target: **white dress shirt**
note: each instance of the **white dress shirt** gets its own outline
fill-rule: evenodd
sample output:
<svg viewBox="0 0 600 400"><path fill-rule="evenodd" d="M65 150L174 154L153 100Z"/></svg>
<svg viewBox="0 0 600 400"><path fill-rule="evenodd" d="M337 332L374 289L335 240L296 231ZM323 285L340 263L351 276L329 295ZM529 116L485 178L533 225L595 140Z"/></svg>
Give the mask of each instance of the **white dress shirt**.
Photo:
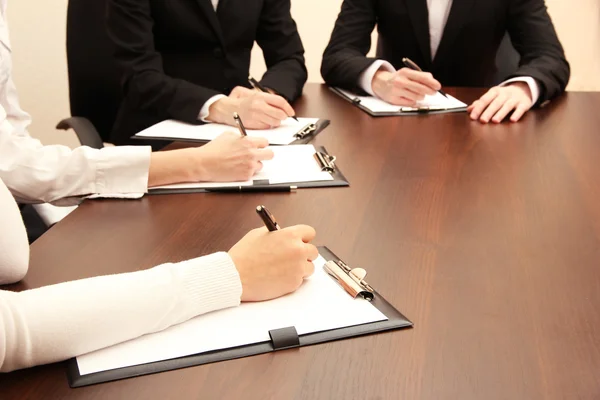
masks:
<svg viewBox="0 0 600 400"><path fill-rule="evenodd" d="M0 177L19 202L53 202L63 198L94 194L109 197L138 197L147 191L147 186L151 147L117 147L98 150L87 147L80 147L74 150L60 145L44 146L37 140L29 136L27 128L31 121L30 116L20 108L17 93L11 74L12 67L10 42L5 18L6 12L7 0L0 0ZM73 203L79 199L69 199Z"/></svg>
<svg viewBox="0 0 600 400"><path fill-rule="evenodd" d="M148 270L79 280L16 293L0 289L0 372L60 361L167 328L201 314L239 304L242 291L240 278L233 262L227 253L222 252L184 262L164 264ZM5 20L6 0L0 0L0 285L18 282L28 273L29 249L25 228L13 195L22 201L52 201L63 197L90 194L146 192L150 157L150 147L122 147L99 150L81 147L73 151L64 146L43 146L26 132L31 117L19 107L15 86L11 78L11 56L9 39Z"/></svg>
<svg viewBox="0 0 600 400"><path fill-rule="evenodd" d="M443 34L452 6L452 0L427 0L429 20L430 46L432 59L434 59L441 41ZM359 86L368 93L373 96L372 81L375 74L380 68L393 73L395 69L389 62L382 60L377 60L362 73L359 78ZM518 77L510 79L500 84L500 87L512 82L524 82L528 85L532 95L532 104L536 103L539 97L539 86L533 77Z"/></svg>

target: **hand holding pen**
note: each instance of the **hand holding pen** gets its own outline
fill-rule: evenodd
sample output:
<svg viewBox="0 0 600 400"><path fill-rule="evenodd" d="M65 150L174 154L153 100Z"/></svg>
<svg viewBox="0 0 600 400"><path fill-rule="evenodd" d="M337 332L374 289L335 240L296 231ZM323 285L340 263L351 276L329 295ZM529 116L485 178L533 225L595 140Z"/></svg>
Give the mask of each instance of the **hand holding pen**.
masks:
<svg viewBox="0 0 600 400"><path fill-rule="evenodd" d="M221 98L213 103L209 108L209 115L206 117L206 121L230 125L236 125L232 117L234 112L238 113L241 118L243 118L246 129L272 129L280 126L282 122L295 115L294 110L283 97L273 94L238 86L233 89L229 96Z"/></svg>
<svg viewBox="0 0 600 400"><path fill-rule="evenodd" d="M256 173L262 169L262 161L270 160L274 157L274 153L268 146L268 140L262 137L243 136L239 133L228 131L220 135L205 145L198 148L189 148L188 154L193 154L190 165L190 172L196 171L189 181L196 181L237 182L250 180Z"/></svg>
<svg viewBox="0 0 600 400"><path fill-rule="evenodd" d="M421 68L418 65L408 58L406 58L406 57L402 59L403 64L408 68L412 69L414 71L423 72ZM445 97L447 97L447 94L440 89L439 88L438 93L439 93Z"/></svg>
<svg viewBox="0 0 600 400"><path fill-rule="evenodd" d="M389 103L400 106L409 107L414 107L418 101L423 100L426 95L434 95L437 91L441 90L441 84L429 73L413 69L417 65L413 63L412 68L402 68L397 71L391 71L383 67L375 73L372 82L372 90L376 96Z"/></svg>
<svg viewBox="0 0 600 400"><path fill-rule="evenodd" d="M314 264L311 262L319 256L318 249L310 243L314 238L316 233L312 226L300 225L280 229L271 213L262 205L257 208L257 213L265 215L269 225L269 231L262 228L252 230L247 234L235 245L228 252L239 274L242 287L241 301L260 301L272 299L292 292L300 287L304 279L310 276L314 271Z"/></svg>
<svg viewBox="0 0 600 400"><path fill-rule="evenodd" d="M257 90L264 93L271 93L268 89L261 84L251 76L249 76L248 79L249 82L252 87ZM294 119L294 120L298 122L298 121L297 117L295 115L295 114L290 117Z"/></svg>

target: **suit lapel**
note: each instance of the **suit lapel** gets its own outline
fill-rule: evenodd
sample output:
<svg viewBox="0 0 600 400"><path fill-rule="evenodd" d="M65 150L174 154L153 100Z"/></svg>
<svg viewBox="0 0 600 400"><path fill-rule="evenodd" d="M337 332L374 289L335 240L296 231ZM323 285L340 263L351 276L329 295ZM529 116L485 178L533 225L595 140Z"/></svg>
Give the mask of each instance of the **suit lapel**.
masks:
<svg viewBox="0 0 600 400"><path fill-rule="evenodd" d="M455 40L469 17L470 17L471 9L474 3L474 0L453 0L452 6L449 15L435 58L433 61L434 67L437 68L447 60L452 55L452 51Z"/></svg>
<svg viewBox="0 0 600 400"><path fill-rule="evenodd" d="M428 71L431 64L430 38L429 29L429 18L426 0L404 0L407 8L418 43L424 59L428 65L422 65L420 66Z"/></svg>
<svg viewBox="0 0 600 400"><path fill-rule="evenodd" d="M213 7L211 0L196 0L204 13L206 18L214 32L217 37L222 45L225 45L223 34L221 28L221 26L216 13Z"/></svg>
<svg viewBox="0 0 600 400"><path fill-rule="evenodd" d="M225 7L225 3L227 3L227 0L219 0L217 9L217 13L222 7Z"/></svg>

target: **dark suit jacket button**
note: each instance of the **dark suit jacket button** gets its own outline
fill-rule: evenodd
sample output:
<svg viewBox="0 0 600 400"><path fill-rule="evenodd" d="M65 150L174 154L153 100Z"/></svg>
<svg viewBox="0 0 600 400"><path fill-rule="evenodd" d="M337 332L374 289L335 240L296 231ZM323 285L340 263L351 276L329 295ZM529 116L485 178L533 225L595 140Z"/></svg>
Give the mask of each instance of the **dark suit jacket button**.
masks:
<svg viewBox="0 0 600 400"><path fill-rule="evenodd" d="M213 52L214 57L218 59L220 59L224 57L224 54L222 49L220 48L215 48Z"/></svg>

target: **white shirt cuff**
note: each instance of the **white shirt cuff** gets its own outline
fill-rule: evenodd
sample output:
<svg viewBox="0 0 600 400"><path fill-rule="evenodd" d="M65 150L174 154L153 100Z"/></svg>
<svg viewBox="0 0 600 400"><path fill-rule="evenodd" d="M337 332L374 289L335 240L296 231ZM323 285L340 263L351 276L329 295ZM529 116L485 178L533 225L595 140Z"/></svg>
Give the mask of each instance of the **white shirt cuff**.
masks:
<svg viewBox="0 0 600 400"><path fill-rule="evenodd" d="M376 72L380 69L383 69L389 72L395 72L395 68L388 62L383 60L376 60L365 70L360 74L358 84L364 91L368 93L372 96L376 96L375 95L372 88L372 81Z"/></svg>
<svg viewBox="0 0 600 400"><path fill-rule="evenodd" d="M515 82L526 82L531 92L532 104L536 104L539 98L540 89L538 84L533 77L524 76L522 77L517 77L509 79L503 82L499 86L505 86L510 83Z"/></svg>
<svg viewBox="0 0 600 400"><path fill-rule="evenodd" d="M206 120L209 114L209 110L211 105L217 101L227 96L220 94L212 97L204 103L199 113L198 120L202 121L203 122L211 122Z"/></svg>
<svg viewBox="0 0 600 400"><path fill-rule="evenodd" d="M151 152L151 147L147 146L119 146L113 147L103 148L100 152L97 162L95 192L92 197L96 198L101 197L134 198L140 197L147 192Z"/></svg>

